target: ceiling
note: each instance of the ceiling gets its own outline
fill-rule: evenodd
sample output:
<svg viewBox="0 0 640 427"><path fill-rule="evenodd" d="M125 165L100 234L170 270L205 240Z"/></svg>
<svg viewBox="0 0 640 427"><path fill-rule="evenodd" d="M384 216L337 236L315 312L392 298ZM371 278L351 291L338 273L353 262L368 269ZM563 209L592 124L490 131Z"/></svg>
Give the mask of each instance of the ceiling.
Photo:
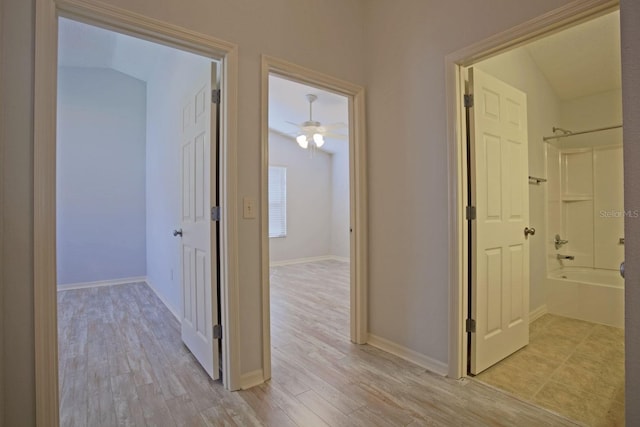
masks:
<svg viewBox="0 0 640 427"><path fill-rule="evenodd" d="M620 45L619 10L546 37L525 46L534 61L545 76L556 93L561 100L568 100L610 90L621 88L621 68Z"/></svg>
<svg viewBox="0 0 640 427"><path fill-rule="evenodd" d="M348 152L348 101L347 97L272 75L269 75L269 128L276 132L294 137L298 135L298 127L286 122L301 123L309 119L309 104L306 98L306 94L315 94L318 98L313 104L313 119L323 125L332 124L340 124L342 125L331 132L344 135L346 138L326 138L322 150L331 153Z"/></svg>
<svg viewBox="0 0 640 427"><path fill-rule="evenodd" d="M164 57L176 53L175 49L64 18L59 19L59 46L58 59L60 67L110 68L143 81L148 81L156 66ZM348 135L348 99L343 96L274 76L269 77L269 126L272 131L295 138L297 128L287 122L301 123L309 119L309 105L305 95L315 93L318 97L313 106L313 119L325 124L343 123L345 127L336 129L334 133ZM331 153L348 151L347 139L326 138L322 150Z"/></svg>
<svg viewBox="0 0 640 427"><path fill-rule="evenodd" d="M561 100L569 100L621 87L621 71L619 27L619 13L617 11L532 42L525 47ZM59 34L59 66L111 68L147 82L159 60L165 55L172 55L176 49L66 19L60 17ZM348 129L348 101L346 97L271 75L269 79L269 128L279 133L295 137L297 128L287 122L301 123L308 119L308 102L305 95L311 93L319 96L313 107L313 118L323 124L344 123L344 127L334 132L347 135ZM335 139L327 138L323 150L330 153L348 149L347 139Z"/></svg>
<svg viewBox="0 0 640 427"><path fill-rule="evenodd" d="M164 57L175 54L177 50L163 45L132 37L60 17L59 26L59 39L58 66L63 67L110 68L146 82L155 70L155 65Z"/></svg>

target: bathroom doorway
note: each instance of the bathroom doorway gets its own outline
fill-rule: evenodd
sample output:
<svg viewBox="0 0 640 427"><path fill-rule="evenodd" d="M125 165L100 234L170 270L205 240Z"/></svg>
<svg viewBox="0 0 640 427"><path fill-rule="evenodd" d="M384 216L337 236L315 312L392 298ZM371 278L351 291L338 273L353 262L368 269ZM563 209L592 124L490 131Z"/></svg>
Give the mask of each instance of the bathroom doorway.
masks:
<svg viewBox="0 0 640 427"><path fill-rule="evenodd" d="M468 86L474 90L473 99L467 97L465 110L469 117L469 187L471 191L468 228L470 252L467 325L468 373L476 379L586 424L624 425L624 282L617 270L624 257L624 218L635 213L625 212L623 203L619 13L614 11L480 62L466 69ZM502 135L487 126L474 140L474 129L484 116L526 132L524 139L513 133ZM515 241L495 243L496 234L504 241L506 234L488 228L502 222L514 229ZM514 96L493 85L493 79L525 95L524 108ZM525 156L527 173L515 165ZM518 329L504 341L496 340ZM487 81L477 76L487 74Z"/></svg>

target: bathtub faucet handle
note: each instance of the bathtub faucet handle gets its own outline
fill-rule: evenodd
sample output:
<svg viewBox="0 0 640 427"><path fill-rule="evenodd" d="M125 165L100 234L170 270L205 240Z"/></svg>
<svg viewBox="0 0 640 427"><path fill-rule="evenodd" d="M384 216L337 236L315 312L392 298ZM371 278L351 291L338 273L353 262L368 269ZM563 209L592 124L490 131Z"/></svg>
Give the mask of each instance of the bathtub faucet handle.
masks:
<svg viewBox="0 0 640 427"><path fill-rule="evenodd" d="M555 243L555 248L558 249L563 245L567 244L568 242L568 240L562 240L559 234L556 234L555 236L554 245Z"/></svg>
<svg viewBox="0 0 640 427"><path fill-rule="evenodd" d="M557 254L557 259L560 260L573 260L576 258L572 255L565 255Z"/></svg>

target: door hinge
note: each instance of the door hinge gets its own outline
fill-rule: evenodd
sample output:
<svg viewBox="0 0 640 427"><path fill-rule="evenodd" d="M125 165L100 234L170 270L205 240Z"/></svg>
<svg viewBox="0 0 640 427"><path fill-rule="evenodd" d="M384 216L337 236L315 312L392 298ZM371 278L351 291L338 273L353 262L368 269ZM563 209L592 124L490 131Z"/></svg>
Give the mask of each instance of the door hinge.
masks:
<svg viewBox="0 0 640 427"><path fill-rule="evenodd" d="M216 104L220 104L221 98L221 90L219 89L212 89L212 103Z"/></svg>
<svg viewBox="0 0 640 427"><path fill-rule="evenodd" d="M218 206L213 206L211 209L211 220L214 221L220 221L220 207Z"/></svg>
<svg viewBox="0 0 640 427"><path fill-rule="evenodd" d="M466 209L466 220L475 220L476 218L476 207L474 206L467 206Z"/></svg>
<svg viewBox="0 0 640 427"><path fill-rule="evenodd" d="M465 94L464 97L464 106L465 108L469 108L473 107L474 103L474 99L472 94Z"/></svg>
<svg viewBox="0 0 640 427"><path fill-rule="evenodd" d="M222 329L221 325L217 324L215 325L213 325L213 339L222 339Z"/></svg>
<svg viewBox="0 0 640 427"><path fill-rule="evenodd" d="M468 333L471 332L471 333L475 333L476 331L476 321L473 319L466 319L465 331Z"/></svg>

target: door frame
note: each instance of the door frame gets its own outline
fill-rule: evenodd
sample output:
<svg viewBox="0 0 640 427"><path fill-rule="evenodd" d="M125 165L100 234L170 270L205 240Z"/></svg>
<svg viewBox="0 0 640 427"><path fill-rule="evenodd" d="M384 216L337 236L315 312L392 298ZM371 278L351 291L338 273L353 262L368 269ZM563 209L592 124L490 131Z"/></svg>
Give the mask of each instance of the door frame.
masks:
<svg viewBox="0 0 640 427"><path fill-rule="evenodd" d="M229 390L240 389L239 342L239 296L237 278L237 213L236 198L237 84L238 54L236 45L199 33L98 2L83 0L36 0L35 26L34 125L34 298L36 415L37 426L55 426L59 425L56 259L56 152L57 60L58 16L65 17L205 56L221 63L221 152L219 161L221 181L221 288L221 312L225 339L222 344L224 385Z"/></svg>
<svg viewBox="0 0 640 427"><path fill-rule="evenodd" d="M350 222L352 230L350 237L350 340L357 344L364 344L368 341L367 278L368 267L367 260L367 214L365 120L365 91L363 87L327 75L274 57L263 55L261 75L261 206L260 220L261 234L261 259L263 370L261 380L267 381L271 376L270 284L269 269L268 204L269 129L268 120L269 75L274 74L292 81L309 85L345 96L349 99L349 160L350 202Z"/></svg>
<svg viewBox="0 0 640 427"><path fill-rule="evenodd" d="M532 41L597 17L620 8L618 0L578 0L500 33L451 53L445 57L446 113L449 180L448 185L449 195L449 251L450 255L449 270L449 361L448 377L460 379L467 376L468 349L465 328L468 304L467 279L468 271L468 236L465 217L467 186L466 154L466 128L463 96L465 92L464 69L480 61L510 50Z"/></svg>

